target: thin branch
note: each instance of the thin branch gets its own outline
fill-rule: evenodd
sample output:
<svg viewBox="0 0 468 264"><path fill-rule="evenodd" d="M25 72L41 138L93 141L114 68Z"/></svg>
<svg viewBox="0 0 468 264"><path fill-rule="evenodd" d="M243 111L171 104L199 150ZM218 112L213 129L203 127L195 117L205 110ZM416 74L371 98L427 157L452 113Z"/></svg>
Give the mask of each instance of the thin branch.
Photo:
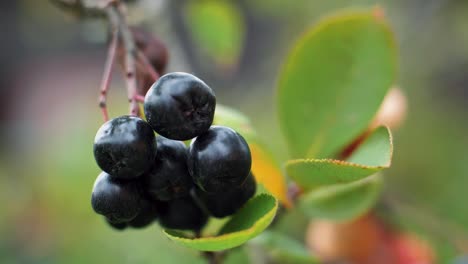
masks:
<svg viewBox="0 0 468 264"><path fill-rule="evenodd" d="M146 97L138 94L137 93L134 97L136 101L140 103L144 103L145 98Z"/></svg>
<svg viewBox="0 0 468 264"><path fill-rule="evenodd" d="M149 74L150 74L153 79L153 81L155 81L159 79L160 75L149 61L147 57L142 51L138 51L138 56L139 60L143 63L143 65Z"/></svg>
<svg viewBox="0 0 468 264"><path fill-rule="evenodd" d="M107 108L107 95L109 90L110 84L112 77L112 69L115 61L118 39L119 31L118 27L113 27L112 32L111 41L108 48L108 51L103 74L100 90L99 102L99 106L101 109L105 123L109 120Z"/></svg>
<svg viewBox="0 0 468 264"><path fill-rule="evenodd" d="M137 49L131 32L126 21L123 11L122 2L116 2L118 3L113 3L108 6L107 11L109 19L113 25L118 27L121 32L121 37L124 45L125 51L125 75L127 90L128 99L130 104L130 114L137 116L139 115L139 107L137 99L136 61L135 60L137 53Z"/></svg>

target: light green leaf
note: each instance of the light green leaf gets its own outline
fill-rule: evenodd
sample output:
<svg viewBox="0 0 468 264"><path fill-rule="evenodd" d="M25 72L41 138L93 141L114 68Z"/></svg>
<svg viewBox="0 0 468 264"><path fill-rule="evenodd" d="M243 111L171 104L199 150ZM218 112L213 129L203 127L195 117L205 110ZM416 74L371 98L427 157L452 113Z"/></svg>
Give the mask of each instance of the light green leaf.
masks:
<svg viewBox="0 0 468 264"><path fill-rule="evenodd" d="M175 242L191 248L203 251L218 251L236 247L246 242L259 234L267 228L272 221L276 213L278 205L277 201L273 196L266 194L262 194L253 198L242 208L222 227L217 236L197 238L191 238L178 231L170 230L164 230L164 233Z"/></svg>
<svg viewBox="0 0 468 264"><path fill-rule="evenodd" d="M334 220L351 220L367 212L375 203L378 199L382 183L382 178L378 174L362 180L350 183L333 185L320 188L305 195L300 198L299 207L309 218L320 218Z"/></svg>
<svg viewBox="0 0 468 264"><path fill-rule="evenodd" d="M213 124L221 125L231 127L239 133L248 141L256 142L256 134L255 130L251 124L249 118L239 111L235 109L218 103L216 107Z"/></svg>
<svg viewBox="0 0 468 264"><path fill-rule="evenodd" d="M187 25L189 28L196 46L217 63L223 66L229 66L237 63L242 50L245 36L245 25L243 16L238 7L228 0L206 0L202 1L188 1L186 11Z"/></svg>
<svg viewBox="0 0 468 264"><path fill-rule="evenodd" d="M296 264L308 264L319 263L317 259L312 255L307 250L304 245L294 239L277 232L270 231L266 231L257 237L251 240L248 244L259 246L265 250L269 255L269 256L279 263L289 264L287 263Z"/></svg>
<svg viewBox="0 0 468 264"><path fill-rule="evenodd" d="M394 37L386 21L370 11L347 12L324 18L299 39L289 54L279 76L277 99L280 124L289 146L292 158L328 158L333 156L348 144L367 128L382 102L385 95L395 79L397 65L396 50Z"/></svg>
<svg viewBox="0 0 468 264"><path fill-rule="evenodd" d="M286 165L286 169L288 176L296 182L299 186L305 190L309 190L321 186L342 183L346 183L362 179L390 166L393 150L392 136L388 128L384 127L379 127L370 134L347 161L343 161L330 159L300 159L288 161Z"/></svg>

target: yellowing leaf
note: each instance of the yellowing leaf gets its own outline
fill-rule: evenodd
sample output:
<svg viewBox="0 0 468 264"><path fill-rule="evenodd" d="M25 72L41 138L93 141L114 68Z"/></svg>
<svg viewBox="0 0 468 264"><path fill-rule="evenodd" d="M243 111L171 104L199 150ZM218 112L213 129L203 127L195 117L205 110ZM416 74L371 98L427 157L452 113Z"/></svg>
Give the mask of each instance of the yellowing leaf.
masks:
<svg viewBox="0 0 468 264"><path fill-rule="evenodd" d="M262 149L259 144L254 143L249 144L253 160L252 165L252 171L255 177L258 182L263 184L265 188L279 200L284 206L288 208L292 207L292 204L290 200L287 195L287 187L285 179L278 164L273 159L269 154Z"/></svg>

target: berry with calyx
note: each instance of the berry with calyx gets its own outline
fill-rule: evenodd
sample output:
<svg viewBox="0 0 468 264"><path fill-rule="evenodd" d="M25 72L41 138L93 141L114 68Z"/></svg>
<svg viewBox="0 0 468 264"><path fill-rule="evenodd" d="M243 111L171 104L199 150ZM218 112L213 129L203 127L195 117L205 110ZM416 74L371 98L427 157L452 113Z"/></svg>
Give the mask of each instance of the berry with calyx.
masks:
<svg viewBox="0 0 468 264"><path fill-rule="evenodd" d="M170 139L179 140L186 140L191 139L199 135L208 130L212 123L215 111L216 99L214 94L210 87L206 85L203 81L188 73L174 72L162 76L150 89L146 95L144 105L144 111L148 122L158 134Z"/></svg>
<svg viewBox="0 0 468 264"><path fill-rule="evenodd" d="M238 210L255 194L256 190L256 183L254 178L252 174L250 174L242 185L238 187L234 187L230 190L225 192L213 193L207 193L197 188L195 193L202 203L212 216L219 218L222 218L234 214Z"/></svg>
<svg viewBox="0 0 468 264"><path fill-rule="evenodd" d="M146 199L142 199L140 209L136 217L130 221L128 222L128 226L130 226L134 228L142 228L147 226L153 223L157 218L157 205L153 201Z"/></svg>
<svg viewBox="0 0 468 264"><path fill-rule="evenodd" d="M135 218L140 210L141 202L141 198L140 189L138 183L134 181L123 181L111 176L105 172L101 172L94 183L91 201L92 207L96 213L103 215L112 223L118 223L127 222Z"/></svg>
<svg viewBox="0 0 468 264"><path fill-rule="evenodd" d="M189 152L188 163L189 171L194 181L198 186L202 190L210 193L228 191L234 187L239 186L245 181L250 172L252 163L250 150L248 145L243 137L231 128L220 126L212 126L208 131L193 140L189 148Z"/></svg>
<svg viewBox="0 0 468 264"><path fill-rule="evenodd" d="M187 149L183 142L165 138L161 136L156 136L157 146L157 154L152 168L142 176L142 182L145 190L151 198L163 201L166 201L185 196L188 196L193 185L193 183L187 167Z"/></svg>
<svg viewBox="0 0 468 264"><path fill-rule="evenodd" d="M117 230L123 230L127 228L127 223L125 222L115 223L110 220L106 217L104 217L106 222L107 222L108 225Z"/></svg>
<svg viewBox="0 0 468 264"><path fill-rule="evenodd" d="M117 178L128 179L135 178L139 176L150 168L156 155L156 142L153 130L145 121L137 117L131 116L122 116L111 120L103 124L98 131L95 137L94 144L94 156L99 167L106 172Z"/></svg>
<svg viewBox="0 0 468 264"><path fill-rule="evenodd" d="M207 223L208 217L192 198L193 197L190 196L178 199L167 202L163 202L158 205L158 211L159 221L160 225L166 228L173 229L190 230L197 231L201 230L203 226Z"/></svg>

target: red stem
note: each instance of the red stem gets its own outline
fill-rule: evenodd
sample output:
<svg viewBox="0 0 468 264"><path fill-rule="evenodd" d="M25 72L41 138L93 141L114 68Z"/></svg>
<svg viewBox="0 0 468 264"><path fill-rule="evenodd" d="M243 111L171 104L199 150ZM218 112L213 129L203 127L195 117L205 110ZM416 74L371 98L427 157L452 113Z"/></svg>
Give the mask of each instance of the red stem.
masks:
<svg viewBox="0 0 468 264"><path fill-rule="evenodd" d="M125 72L124 77L126 81L128 99L130 104L130 115L139 116L140 111L137 99L137 90L136 67L136 63L137 49L134 41L133 36L126 22L124 14L124 9L121 2L116 2L108 5L107 11L109 19L112 24L120 29L122 41L124 45L125 51Z"/></svg>
<svg viewBox="0 0 468 264"><path fill-rule="evenodd" d="M138 51L138 57L143 64L149 74L150 74L154 81L158 80L160 76L153 66L149 61L147 57L142 51Z"/></svg>
<svg viewBox="0 0 468 264"><path fill-rule="evenodd" d="M137 102L141 103L144 103L145 98L146 97L138 94L137 95L136 94L134 98Z"/></svg>
<svg viewBox="0 0 468 264"><path fill-rule="evenodd" d="M112 69L115 61L116 53L118 38L118 27L113 27L111 41L108 48L107 56L105 64L104 71L101 83L99 101L99 106L103 115L104 121L106 123L109 119L107 108L107 96L110 86L110 82L112 78Z"/></svg>

